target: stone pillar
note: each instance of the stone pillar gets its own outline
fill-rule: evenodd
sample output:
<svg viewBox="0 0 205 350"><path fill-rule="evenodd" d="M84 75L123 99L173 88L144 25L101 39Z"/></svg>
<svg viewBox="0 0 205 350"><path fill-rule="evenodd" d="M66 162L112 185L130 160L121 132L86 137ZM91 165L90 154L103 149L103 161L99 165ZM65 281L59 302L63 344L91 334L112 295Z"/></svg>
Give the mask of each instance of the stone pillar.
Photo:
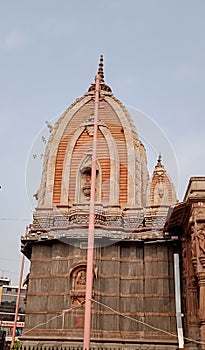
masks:
<svg viewBox="0 0 205 350"><path fill-rule="evenodd" d="M193 263L192 258L192 254L190 254L191 248L191 235L189 230L186 238L182 238L182 253L183 271L182 269L184 285L183 286L183 297L185 304L186 324L187 332L187 336L191 339L199 339L199 321L198 312L199 308L198 301L198 286Z"/></svg>
<svg viewBox="0 0 205 350"><path fill-rule="evenodd" d="M193 265L195 269L198 281L199 295L199 310L200 332L200 339L204 344L201 345L201 350L205 350L205 203L203 202L193 203L193 214L192 214L194 226L193 225L194 230L192 232L192 259Z"/></svg>
<svg viewBox="0 0 205 350"><path fill-rule="evenodd" d="M199 309L200 327L200 333L201 337L200 337L202 342L205 342L205 272L198 274L199 293ZM201 350L205 350L205 345L201 345Z"/></svg>

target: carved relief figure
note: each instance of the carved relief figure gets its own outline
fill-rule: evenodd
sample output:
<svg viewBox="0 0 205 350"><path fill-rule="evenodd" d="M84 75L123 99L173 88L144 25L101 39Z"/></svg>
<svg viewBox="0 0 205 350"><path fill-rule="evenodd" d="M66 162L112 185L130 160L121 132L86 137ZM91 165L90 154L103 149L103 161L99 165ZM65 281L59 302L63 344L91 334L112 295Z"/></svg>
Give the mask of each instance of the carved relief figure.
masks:
<svg viewBox="0 0 205 350"><path fill-rule="evenodd" d="M91 199L90 198L91 190L91 168L88 167L82 171L82 191L87 200Z"/></svg>
<svg viewBox="0 0 205 350"><path fill-rule="evenodd" d="M75 290L85 290L86 286L86 271L84 270L79 270L75 278L74 287Z"/></svg>
<svg viewBox="0 0 205 350"><path fill-rule="evenodd" d="M163 198L164 194L164 187L161 181L160 181L158 185L158 194L161 200Z"/></svg>
<svg viewBox="0 0 205 350"><path fill-rule="evenodd" d="M71 296L71 302L72 306L80 305L80 304L84 303L85 299L86 287L86 266L82 265L81 266L77 266L72 272L71 274L72 284L72 288L70 292Z"/></svg>
<svg viewBox="0 0 205 350"><path fill-rule="evenodd" d="M199 225L198 223L197 231L197 235L198 241L200 252L201 254L205 254L205 223L200 223Z"/></svg>
<svg viewBox="0 0 205 350"><path fill-rule="evenodd" d="M78 203L82 203L87 204L87 203L90 199L91 194L92 170L92 151L93 150L89 149L86 154L86 156L82 159L76 178L76 185L75 202ZM95 199L96 201L100 201L101 197L101 174L100 165L97 161L96 168L96 173L95 194Z"/></svg>
<svg viewBox="0 0 205 350"><path fill-rule="evenodd" d="M196 240L194 226L192 226L191 229L191 249L192 259L195 258L196 258Z"/></svg>
<svg viewBox="0 0 205 350"><path fill-rule="evenodd" d="M87 166L81 170L81 192L83 196L82 195L82 200L83 202L83 198L88 201L89 199L90 201L91 189L91 166ZM97 191L99 183L98 178L99 171L97 169L96 172L96 196L97 198L98 191Z"/></svg>
<svg viewBox="0 0 205 350"><path fill-rule="evenodd" d="M168 197L168 192L166 184L162 182L162 179L160 178L158 183L156 185L154 191L154 204L157 205L162 205L166 203L167 203Z"/></svg>
<svg viewBox="0 0 205 350"><path fill-rule="evenodd" d="M186 276L187 272L187 256L186 247L184 243L183 242L182 251L182 261L183 275Z"/></svg>

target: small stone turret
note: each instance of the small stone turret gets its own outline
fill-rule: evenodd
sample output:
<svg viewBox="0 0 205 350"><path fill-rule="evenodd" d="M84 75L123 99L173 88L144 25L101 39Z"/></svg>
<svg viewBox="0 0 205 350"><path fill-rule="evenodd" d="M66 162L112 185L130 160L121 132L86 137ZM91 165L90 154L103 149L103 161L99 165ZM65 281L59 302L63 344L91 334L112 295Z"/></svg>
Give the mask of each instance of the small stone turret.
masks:
<svg viewBox="0 0 205 350"><path fill-rule="evenodd" d="M160 154L159 157L151 178L150 195L150 205L153 206L168 206L176 204L176 195L174 187L170 178L167 173L165 168L161 160L162 158Z"/></svg>

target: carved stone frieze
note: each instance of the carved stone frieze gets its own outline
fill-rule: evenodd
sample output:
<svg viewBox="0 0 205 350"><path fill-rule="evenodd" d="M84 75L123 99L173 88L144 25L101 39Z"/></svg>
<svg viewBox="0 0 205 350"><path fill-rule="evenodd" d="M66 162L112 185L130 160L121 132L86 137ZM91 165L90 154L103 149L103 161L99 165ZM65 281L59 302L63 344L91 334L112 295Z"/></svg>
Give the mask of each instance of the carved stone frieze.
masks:
<svg viewBox="0 0 205 350"><path fill-rule="evenodd" d="M192 261L193 265L196 270L199 270L199 266L196 264L200 264L204 269L205 267L205 222L197 221L196 221L191 225L190 229L191 237L191 251Z"/></svg>
<svg viewBox="0 0 205 350"><path fill-rule="evenodd" d="M204 258L205 260L205 223L203 222L199 222L201 223L197 223L196 234L198 240L199 252L199 258Z"/></svg>
<svg viewBox="0 0 205 350"><path fill-rule="evenodd" d="M83 342L79 343L78 342L74 343L73 341L69 341L69 343L65 341L63 342L61 338L60 345L59 344L59 340L55 342L56 341L47 341L48 344L45 345L45 342L38 340L38 344L34 341L33 345L25 345L21 346L21 350L46 350L50 349L54 350L83 350L82 343ZM91 344L91 350L165 350L163 349L170 350L175 350L177 349L176 345L165 345L161 344L157 345L148 345L136 344L130 345L124 344L126 345L117 344L117 341L116 343L113 347L113 345L106 344L102 345L95 345Z"/></svg>
<svg viewBox="0 0 205 350"><path fill-rule="evenodd" d="M190 229L191 237L191 255L192 263L195 269L196 269L197 263L197 259L196 246L196 242L195 229L193 224Z"/></svg>
<svg viewBox="0 0 205 350"><path fill-rule="evenodd" d="M68 216L64 216L64 215L62 216L55 216L53 219L53 226L56 227L68 227L66 226L70 225L70 218Z"/></svg>
<svg viewBox="0 0 205 350"><path fill-rule="evenodd" d="M100 239L105 238L105 243L111 239L117 240L128 239L135 240L158 239L163 238L163 232L159 228L159 224L162 223L165 218L157 218L152 215L145 217L144 211L137 209L133 210L125 209L121 211L118 206L109 208L106 207L104 211L99 207L95 215L95 238ZM55 239L67 240L70 242L74 240L85 239L87 236L87 229L89 225L89 212L86 206L84 206L84 212L76 206L69 209L62 208L62 215L59 213L53 213L49 210L42 211L37 210L34 214L34 218L33 223L30 227L29 233L26 237L22 238L23 246L32 241L50 240ZM80 240L77 244L80 244Z"/></svg>
<svg viewBox="0 0 205 350"><path fill-rule="evenodd" d="M124 227L127 228L135 228L142 227L143 225L143 218L137 218L139 219L133 218L125 218L124 221Z"/></svg>
<svg viewBox="0 0 205 350"><path fill-rule="evenodd" d="M80 125L83 126L84 126L86 131L89 136L93 136L94 132L94 115L90 115L90 117L85 122ZM102 126L106 127L106 124L101 120L99 120L98 123L98 127Z"/></svg>

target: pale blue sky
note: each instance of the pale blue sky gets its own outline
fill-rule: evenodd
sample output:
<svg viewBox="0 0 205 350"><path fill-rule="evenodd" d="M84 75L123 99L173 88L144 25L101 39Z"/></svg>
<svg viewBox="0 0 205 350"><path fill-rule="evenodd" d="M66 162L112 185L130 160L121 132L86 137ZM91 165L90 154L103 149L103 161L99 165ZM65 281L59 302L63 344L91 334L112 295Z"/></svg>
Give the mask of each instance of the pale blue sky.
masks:
<svg viewBox="0 0 205 350"><path fill-rule="evenodd" d="M204 153L205 139L205 38L205 2L184 0L142 0L72 1L66 0L4 1L0 0L0 127L1 160L0 184L2 188L0 192L0 232L1 236L0 257L0 274L11 278L15 284L18 280L18 273L20 266L20 237L25 231L25 225L31 222L32 214L26 193L25 178L27 157L34 141L47 120L51 121L78 97L85 92L95 77L100 54L104 53L105 78L116 96L125 104L142 111L157 124L166 135L174 151L178 165L179 182L177 186L178 198L182 200L190 176L205 175ZM164 164L169 167L169 161L161 148ZM137 128L137 118L133 116ZM35 181L36 174L31 174Z"/></svg>

